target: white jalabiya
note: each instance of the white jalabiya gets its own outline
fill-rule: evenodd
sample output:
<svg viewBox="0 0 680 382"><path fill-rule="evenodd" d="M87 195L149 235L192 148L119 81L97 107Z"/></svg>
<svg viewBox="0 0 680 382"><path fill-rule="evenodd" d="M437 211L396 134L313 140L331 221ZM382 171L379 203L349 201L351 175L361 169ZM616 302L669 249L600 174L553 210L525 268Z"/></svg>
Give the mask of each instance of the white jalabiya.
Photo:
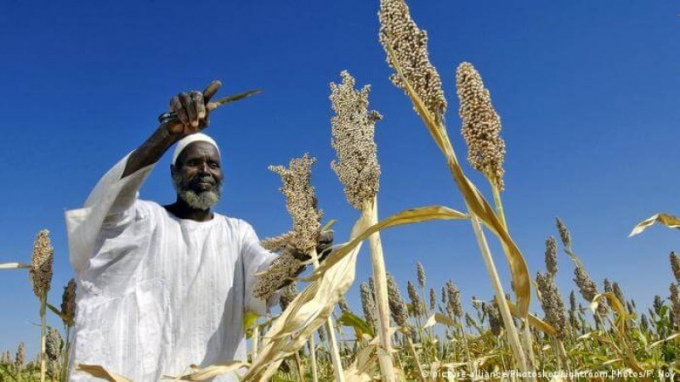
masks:
<svg viewBox="0 0 680 382"><path fill-rule="evenodd" d="M243 326L243 315L249 311L263 316L278 300L280 292L267 301L255 298L252 293L257 277L255 273L265 270L276 256L260 246L257 235L247 222L215 213L213 220L202 222L177 218L156 203L138 199L138 190L154 166L149 166L121 179L129 154L112 168L99 182L85 203L84 208L66 212L70 260L76 271L78 284L75 336L72 352L70 381L85 381L98 379L73 370L75 364L97 364L137 382L157 382L165 375L179 376L191 364L205 366L246 359L246 343ZM217 377L214 381L237 381L234 374Z"/></svg>

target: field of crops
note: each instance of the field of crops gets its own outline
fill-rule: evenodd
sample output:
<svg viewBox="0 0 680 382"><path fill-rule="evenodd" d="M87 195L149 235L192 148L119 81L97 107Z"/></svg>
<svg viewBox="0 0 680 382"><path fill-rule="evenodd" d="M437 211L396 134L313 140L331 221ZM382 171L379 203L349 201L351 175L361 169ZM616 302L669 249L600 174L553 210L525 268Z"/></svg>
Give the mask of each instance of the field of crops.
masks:
<svg viewBox="0 0 680 382"><path fill-rule="evenodd" d="M315 159L307 155L290 160L289 166L273 166L269 169L281 176L282 189L293 223L292 231L261 241L264 247L280 254L280 261L262 275L254 293L266 299L300 267L300 261L290 256L289 247L308 254L314 270L283 289L280 300L281 314L268 317L246 316L249 360L200 368L188 365L184 375L168 376L168 380L205 380L240 368L246 381L338 381L559 380L650 379L671 381L680 379L680 258L670 252L668 270L658 270L668 281L669 289L638 303L625 297L626 286L609 279L593 280L579 258L579 237L572 237L566 223L557 218L553 235L545 239L545 266L530 272L521 249L515 243L503 209L505 143L501 136L501 122L482 77L471 63L460 63L455 74L465 148L454 148L448 136L459 128L447 125L444 117L450 102L444 96L439 72L430 64L426 33L415 23L404 0L381 0L379 39L393 73L391 81L405 93L442 155L465 205L458 210L438 205L410 209L385 217L377 216L380 172L373 132L383 116L369 108L370 86L358 87L350 72L341 72L342 82L331 84L332 146L337 156L331 167L343 185L348 204L358 211L350 239L336 237L334 251L319 263L316 247L320 236L333 227L318 208L311 175ZM425 268L419 263L413 268L413 280L399 286L385 266L380 230L434 220L457 220L459 224L470 224L495 295L479 296L473 291L459 290L453 280L443 285L429 285ZM47 304L48 292L52 291L52 250L47 229L38 233L31 262L2 264L0 268L28 270L40 310L43 349L36 360L28 360L23 346L0 353L0 381L65 381L77 293L74 280L64 287L62 306ZM680 228L680 218L661 212L631 228L634 236L656 223L672 228ZM369 245L373 276L367 280L356 280L356 260L362 244ZM110 381L127 381L126 377L98 365L74 365L81 370ZM474 184L466 174L458 157L465 152L472 168L484 175L485 185ZM345 296L354 282L360 284L361 311L351 311ZM573 274L573 289L567 293L558 289L555 279L557 272ZM497 239L504 255L504 263L494 262L489 243ZM511 290L505 290L496 267L509 267ZM63 322L63 328L46 327L45 315L57 314ZM558 270L558 257L568 258L572 267ZM529 313L532 302L542 309L542 314ZM641 309L653 300L653 309Z"/></svg>

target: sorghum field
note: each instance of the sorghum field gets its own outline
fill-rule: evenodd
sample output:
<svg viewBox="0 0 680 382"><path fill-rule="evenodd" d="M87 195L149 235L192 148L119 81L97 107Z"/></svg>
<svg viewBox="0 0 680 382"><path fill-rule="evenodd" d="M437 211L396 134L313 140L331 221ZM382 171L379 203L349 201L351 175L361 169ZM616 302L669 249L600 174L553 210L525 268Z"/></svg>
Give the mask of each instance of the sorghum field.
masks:
<svg viewBox="0 0 680 382"><path fill-rule="evenodd" d="M427 36L412 18L404 0L380 0L378 37L393 73L390 81L408 97L422 122L423 133L432 136L464 204L457 209L435 205L409 209L387 217L377 216L380 173L373 130L383 117L369 108L369 86L359 87L350 72L341 72L342 82L330 84L332 147L337 157L331 166L343 186L348 205L358 212L350 238L336 237L333 252L320 262L315 249L320 237L334 225L318 208L311 175L315 159L308 155L292 159L288 165L269 167L283 180L281 189L294 225L288 233L261 241L264 247L281 255L272 268L261 275L255 293L266 299L301 266L289 251L291 247L310 255L313 271L304 274L282 291L280 302L281 314L268 317L248 316L249 360L199 369L188 365L186 375L168 376L168 380L207 380L219 374L245 367L244 381L342 381L555 380L559 381L621 379L680 380L680 258L671 251L667 268L658 272L670 286L644 302L626 298L626 287L613 279L593 280L581 260L578 237L572 237L567 222L556 219L552 236L545 239L545 264L530 270L514 239L503 208L505 154L512 151L501 138L501 123L488 89L472 63L462 62L456 67L457 103L466 147L453 147L448 135L459 130L459 126L447 126L444 115L455 101L445 99L439 74L429 59ZM399 286L386 268L380 236L380 230L435 220L457 220L456 224L469 224L486 267L486 276L495 294L480 297L473 291L459 290L453 279L442 285L428 285L428 272L419 261L414 264L412 280ZM0 381L66 381L77 291L75 280L64 286L61 306L53 306L46 301L61 291L62 286L51 285L53 251L47 229L37 234L31 262L0 264L0 269L29 272L39 309L42 341L37 359L28 359L23 343L0 353ZM631 236L641 234L654 224L680 229L680 218L661 212L631 228ZM370 250L373 277L362 281L355 278L357 256L363 244ZM128 381L126 377L97 365L74 366L109 381ZM361 311L351 311L345 297L353 283L360 284ZM487 183L474 185L461 166L464 154L472 168L482 174ZM572 290L560 291L554 279L558 272L573 275ZM45 315L58 315L64 326L55 328L46 326ZM490 241L499 242L504 256L492 257ZM498 267L509 267L511 280L500 280ZM570 267L557 267L560 256L570 260ZM530 313L532 303L543 311Z"/></svg>

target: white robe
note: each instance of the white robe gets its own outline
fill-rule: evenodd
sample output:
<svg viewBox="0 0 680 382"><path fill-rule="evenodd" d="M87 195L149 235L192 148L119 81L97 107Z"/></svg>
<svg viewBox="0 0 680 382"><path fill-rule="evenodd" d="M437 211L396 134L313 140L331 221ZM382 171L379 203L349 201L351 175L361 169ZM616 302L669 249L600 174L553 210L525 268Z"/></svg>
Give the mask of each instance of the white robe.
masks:
<svg viewBox="0 0 680 382"><path fill-rule="evenodd" d="M266 269L276 256L260 246L258 236L247 222L215 213L213 220L202 222L177 218L156 203L138 199L138 190L152 169L151 165L121 179L129 154L112 168L99 182L81 209L66 212L70 260L76 271L78 284L75 336L72 353L70 381L99 380L72 370L76 363L103 365L107 370L127 377L136 382L159 382L163 375L179 376L191 364L206 366L236 360L246 360L246 343L243 326L243 316L249 311L263 316L278 301L280 290L268 301L255 298L252 293L257 277L255 273ZM217 377L214 381L236 381L234 374Z"/></svg>

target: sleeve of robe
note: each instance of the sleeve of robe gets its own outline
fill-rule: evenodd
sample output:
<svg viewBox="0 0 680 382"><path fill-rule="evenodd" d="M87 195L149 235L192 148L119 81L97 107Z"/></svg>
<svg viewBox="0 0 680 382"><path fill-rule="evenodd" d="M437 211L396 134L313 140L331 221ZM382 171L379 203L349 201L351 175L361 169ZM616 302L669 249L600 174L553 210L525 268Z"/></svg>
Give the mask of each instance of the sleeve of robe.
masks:
<svg viewBox="0 0 680 382"><path fill-rule="evenodd" d="M261 316L266 315L271 307L278 303L281 294L281 290L277 290L267 301L254 296L253 291L259 277L256 273L266 271L277 256L264 248L260 244L260 240L251 225L242 220L244 226L243 233L243 242L241 255L243 259L245 278L245 308L246 312L251 312Z"/></svg>
<svg viewBox="0 0 680 382"><path fill-rule="evenodd" d="M102 177L90 194L82 208L65 212L69 246L69 260L78 274L85 270L95 248L100 231L104 225L124 224L132 219L134 211L133 206L138 197L138 191L141 186L153 168L153 164L138 170L134 173L122 178L130 153L122 159Z"/></svg>

